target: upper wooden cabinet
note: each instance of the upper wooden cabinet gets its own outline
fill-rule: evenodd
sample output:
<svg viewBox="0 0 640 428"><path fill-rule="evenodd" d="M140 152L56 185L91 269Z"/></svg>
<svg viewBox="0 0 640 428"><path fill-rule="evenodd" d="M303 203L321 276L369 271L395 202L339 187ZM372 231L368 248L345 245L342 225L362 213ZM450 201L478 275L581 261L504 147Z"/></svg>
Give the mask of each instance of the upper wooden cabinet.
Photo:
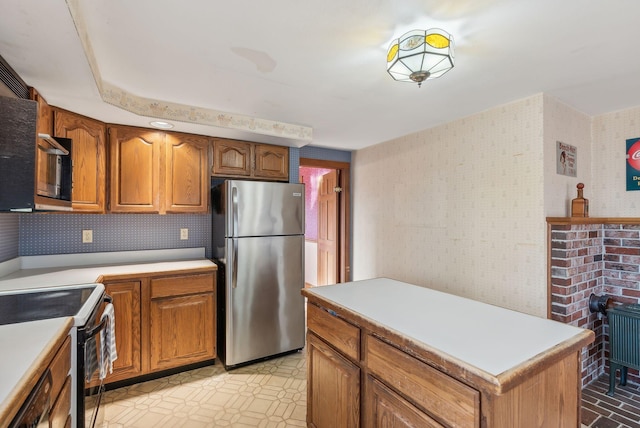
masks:
<svg viewBox="0 0 640 428"><path fill-rule="evenodd" d="M289 181L289 147L278 146L225 139L213 139L213 156L212 175L222 177L235 177L272 180L277 181Z"/></svg>
<svg viewBox="0 0 640 428"><path fill-rule="evenodd" d="M109 127L110 156L110 212L133 212L156 213L161 212L161 199L160 188L164 138L163 133L140 128L120 127Z"/></svg>
<svg viewBox="0 0 640 428"><path fill-rule="evenodd" d="M142 128L115 126L109 128L110 158L110 212L121 212L165 213L170 212L206 212L208 208L208 200L209 178L207 173L208 151L208 138L186 134L158 132Z"/></svg>
<svg viewBox="0 0 640 428"><path fill-rule="evenodd" d="M208 169L208 158L209 142L207 138L188 134L166 133L166 153L165 212L206 212L208 208L208 196L210 187Z"/></svg>
<svg viewBox="0 0 640 428"><path fill-rule="evenodd" d="M105 142L106 128L102 122L54 107L55 136L63 137L72 139L73 180L72 199L73 211L104 213L106 209L106 146Z"/></svg>

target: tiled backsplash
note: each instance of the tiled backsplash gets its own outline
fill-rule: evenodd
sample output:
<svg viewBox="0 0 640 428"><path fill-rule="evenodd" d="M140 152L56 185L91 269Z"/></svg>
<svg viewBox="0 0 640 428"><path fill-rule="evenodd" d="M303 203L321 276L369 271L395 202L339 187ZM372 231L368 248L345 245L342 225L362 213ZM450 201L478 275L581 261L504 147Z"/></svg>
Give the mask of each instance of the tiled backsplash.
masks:
<svg viewBox="0 0 640 428"><path fill-rule="evenodd" d="M614 302L619 304L640 303L640 225L614 224L585 224L559 225L551 225L551 318L558 321L593 330L596 336L595 342L583 352L582 382L584 387L604 372L608 372L608 324L605 316L589 312L589 297L592 293L597 295L608 294ZM638 371L629 369L629 379L639 383L640 377Z"/></svg>

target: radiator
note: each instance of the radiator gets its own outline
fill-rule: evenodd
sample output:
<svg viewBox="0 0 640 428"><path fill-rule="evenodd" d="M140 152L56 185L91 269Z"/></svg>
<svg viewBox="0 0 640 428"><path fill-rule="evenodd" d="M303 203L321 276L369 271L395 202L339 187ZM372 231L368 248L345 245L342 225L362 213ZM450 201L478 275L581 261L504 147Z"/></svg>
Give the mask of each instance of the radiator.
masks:
<svg viewBox="0 0 640 428"><path fill-rule="evenodd" d="M609 363L610 371L609 388L607 395L614 396L615 387L616 371L620 369L620 385L626 385L628 368L640 369L640 304L633 304L614 307L606 311L609 324Z"/></svg>

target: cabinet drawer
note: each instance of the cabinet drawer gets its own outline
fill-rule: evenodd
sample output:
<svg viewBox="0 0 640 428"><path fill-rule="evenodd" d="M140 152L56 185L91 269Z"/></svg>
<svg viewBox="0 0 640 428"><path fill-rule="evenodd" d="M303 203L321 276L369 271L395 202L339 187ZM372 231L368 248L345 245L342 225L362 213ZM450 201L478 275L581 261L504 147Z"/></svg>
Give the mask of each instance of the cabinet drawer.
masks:
<svg viewBox="0 0 640 428"><path fill-rule="evenodd" d="M480 393L453 378L388 344L372 336L367 336L366 344L367 366L373 375L400 393L409 401L426 412L444 425L454 427L479 427L480 407Z"/></svg>
<svg viewBox="0 0 640 428"><path fill-rule="evenodd" d="M312 331L325 340L345 355L356 361L360 360L360 329L345 321L310 303L307 307L307 320L308 329Z"/></svg>
<svg viewBox="0 0 640 428"><path fill-rule="evenodd" d="M214 292L214 274L199 274L193 275L175 276L163 278L156 278L151 280L151 299L173 296L179 296L199 293Z"/></svg>
<svg viewBox="0 0 640 428"><path fill-rule="evenodd" d="M70 371L71 365L71 350L70 337L67 337L63 344L50 364L50 368L52 376L52 386L51 397L57 397Z"/></svg>

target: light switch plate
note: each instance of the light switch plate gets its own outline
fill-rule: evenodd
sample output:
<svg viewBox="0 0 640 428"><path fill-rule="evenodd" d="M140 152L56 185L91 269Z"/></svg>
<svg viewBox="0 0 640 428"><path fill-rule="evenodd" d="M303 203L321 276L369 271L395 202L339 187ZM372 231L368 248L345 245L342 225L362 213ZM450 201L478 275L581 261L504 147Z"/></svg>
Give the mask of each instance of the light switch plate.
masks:
<svg viewBox="0 0 640 428"><path fill-rule="evenodd" d="M188 228L181 228L180 231L180 239L183 240L187 240L188 238Z"/></svg>
<svg viewBox="0 0 640 428"><path fill-rule="evenodd" d="M92 243L93 241L93 231L91 230L82 230L82 242L85 243Z"/></svg>

